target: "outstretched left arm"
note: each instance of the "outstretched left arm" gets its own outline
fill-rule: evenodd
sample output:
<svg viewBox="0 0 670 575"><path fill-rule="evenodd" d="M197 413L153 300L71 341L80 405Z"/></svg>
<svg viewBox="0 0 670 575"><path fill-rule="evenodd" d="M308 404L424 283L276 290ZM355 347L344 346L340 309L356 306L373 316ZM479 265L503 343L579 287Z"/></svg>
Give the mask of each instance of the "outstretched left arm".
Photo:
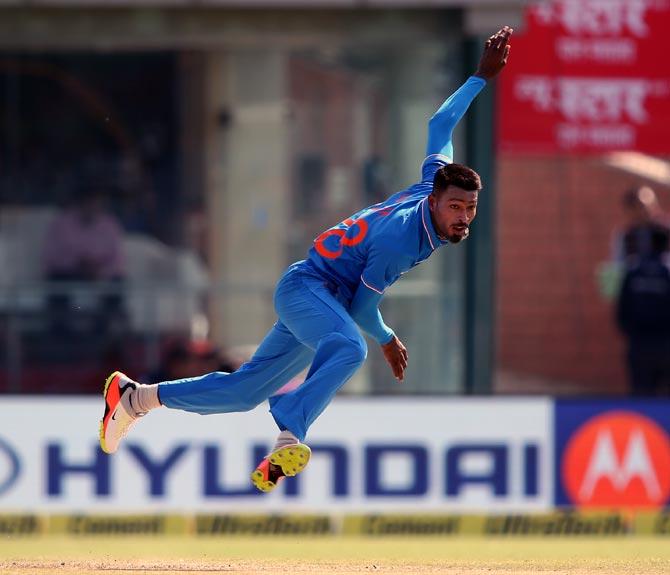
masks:
<svg viewBox="0 0 670 575"><path fill-rule="evenodd" d="M426 156L437 154L444 155L453 161L453 151L452 136L454 128L463 116L471 103L487 83L482 77L471 76L461 87L448 98L431 118L428 124L428 138Z"/></svg>
<svg viewBox="0 0 670 575"><path fill-rule="evenodd" d="M452 136L454 128L463 116L472 102L489 80L495 77L503 68L506 64L510 51L509 41L513 32L510 27L505 26L487 40L476 72L455 92L444 102L430 120L426 156L437 154L446 156L453 161L453 151Z"/></svg>

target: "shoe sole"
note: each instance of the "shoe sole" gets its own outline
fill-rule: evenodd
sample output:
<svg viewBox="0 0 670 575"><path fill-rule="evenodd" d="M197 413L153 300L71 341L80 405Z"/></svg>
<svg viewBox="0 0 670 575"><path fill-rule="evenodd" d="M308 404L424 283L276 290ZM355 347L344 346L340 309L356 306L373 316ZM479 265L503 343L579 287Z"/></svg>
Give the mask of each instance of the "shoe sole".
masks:
<svg viewBox="0 0 670 575"><path fill-rule="evenodd" d="M277 483L265 479L265 475L261 469L257 468L251 475L252 482L257 489L263 492L267 493L273 491L276 487L278 485L279 481L283 479L283 476L279 478Z"/></svg>
<svg viewBox="0 0 670 575"><path fill-rule="evenodd" d="M310 459L311 455L311 450L306 444L297 444L284 447L270 454L269 459L271 463L280 467L286 476L294 476L304 470Z"/></svg>
<svg viewBox="0 0 670 575"><path fill-rule="evenodd" d="M105 401L105 411L103 417L100 421L99 428L99 438L101 449L107 454L114 453L107 449L105 438L105 423L113 411L113 410L108 401L108 394L110 386L116 377L122 375L120 371L115 371L106 379L103 391L103 397ZM114 409L120 400L120 395L115 402Z"/></svg>
<svg viewBox="0 0 670 575"><path fill-rule="evenodd" d="M306 444L298 444L284 447L270 454L269 458L269 462L276 466L280 467L285 476L292 477L303 471L309 462L311 455L311 450ZM265 475L260 468L256 468L251 475L252 482L260 491L269 492L276 488L277 483L265 479Z"/></svg>

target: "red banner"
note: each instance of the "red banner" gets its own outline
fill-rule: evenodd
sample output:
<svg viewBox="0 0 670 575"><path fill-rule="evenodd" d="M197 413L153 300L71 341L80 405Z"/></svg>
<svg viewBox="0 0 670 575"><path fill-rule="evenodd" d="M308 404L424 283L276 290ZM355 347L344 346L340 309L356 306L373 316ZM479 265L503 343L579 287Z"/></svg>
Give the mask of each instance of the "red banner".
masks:
<svg viewBox="0 0 670 575"><path fill-rule="evenodd" d="M614 150L635 150L659 154L670 154L670 59L664 38L670 36L670 0L551 0L527 8L525 32L513 36L510 62L498 82L498 141L502 151L552 153L558 152L597 153Z"/></svg>

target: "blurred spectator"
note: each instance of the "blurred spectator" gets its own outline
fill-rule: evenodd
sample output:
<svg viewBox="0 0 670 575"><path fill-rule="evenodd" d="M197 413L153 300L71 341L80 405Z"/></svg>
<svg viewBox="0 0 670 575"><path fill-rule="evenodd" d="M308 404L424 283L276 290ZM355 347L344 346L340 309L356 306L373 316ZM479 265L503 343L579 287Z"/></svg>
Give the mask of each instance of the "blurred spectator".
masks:
<svg viewBox="0 0 670 575"><path fill-rule="evenodd" d="M616 298L628 266L637 264L640 258L649 256L652 250L652 236L665 236L670 242L670 221L664 213L653 189L647 186L638 186L625 192L622 198L622 205L625 221L623 226L614 232L612 240L612 251L610 260L601 263L596 271L600 292L607 301Z"/></svg>
<svg viewBox="0 0 670 575"><path fill-rule="evenodd" d="M631 393L636 396L668 394L670 382L670 270L667 265L666 258L670 243L667 228L649 226L635 241L644 240L644 250L641 244L634 246L638 253L632 252L628 257L626 270L619 294L617 310L617 319L620 328L628 340L628 363Z"/></svg>
<svg viewBox="0 0 670 575"><path fill-rule="evenodd" d="M652 244L652 236L665 235L666 240L670 239L670 232L669 223L660 206L655 192L649 186L642 186L631 189L624 194L622 203L626 219L625 227L614 236L613 259L624 264L631 258L648 257L654 248Z"/></svg>
<svg viewBox="0 0 670 575"><path fill-rule="evenodd" d="M105 190L98 186L80 188L76 194L74 204L56 216L47 233L44 254L45 276L51 283L84 282L92 286L96 302L93 311L99 320L95 324L95 328L105 330L123 321L121 286L125 273L122 230L116 218L107 211ZM72 292L68 286L53 286L48 302L53 328L66 329L71 328Z"/></svg>

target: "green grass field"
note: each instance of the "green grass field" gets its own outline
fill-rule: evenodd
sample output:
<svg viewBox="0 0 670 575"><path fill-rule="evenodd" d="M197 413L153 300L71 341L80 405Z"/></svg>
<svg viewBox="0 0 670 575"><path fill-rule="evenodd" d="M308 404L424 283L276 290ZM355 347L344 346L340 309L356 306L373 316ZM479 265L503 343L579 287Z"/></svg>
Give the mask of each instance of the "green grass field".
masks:
<svg viewBox="0 0 670 575"><path fill-rule="evenodd" d="M403 573L412 574L435 573L480 575L497 573L532 574L636 574L670 574L670 543L667 539L650 537L555 539L525 538L506 539L427 537L384 538L338 537L222 537L210 538L153 536L86 537L44 536L40 537L8 537L0 540L0 573L21 575L54 572L60 575L95 573L140 573L163 574L190 573L231 573L237 575L259 573L314 573L336 575L351 573Z"/></svg>

